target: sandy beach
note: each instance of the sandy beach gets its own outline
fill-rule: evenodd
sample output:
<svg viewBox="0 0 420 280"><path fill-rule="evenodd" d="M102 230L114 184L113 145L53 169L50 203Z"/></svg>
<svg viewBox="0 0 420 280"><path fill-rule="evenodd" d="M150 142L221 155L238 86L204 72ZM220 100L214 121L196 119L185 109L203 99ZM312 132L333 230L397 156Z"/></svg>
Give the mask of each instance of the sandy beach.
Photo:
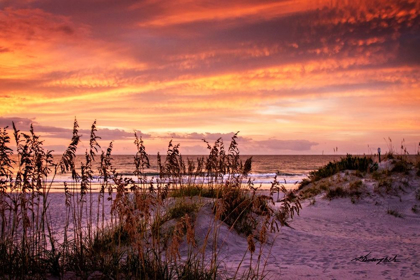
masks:
<svg viewBox="0 0 420 280"><path fill-rule="evenodd" d="M292 228L282 227L280 234L271 234L271 243L264 247L264 257L271 250L265 270L268 279L419 279L420 272L420 215L412 212L411 207L414 201L409 196L413 194L408 193L400 203L399 198L384 198L378 197L353 204L347 197L330 201L322 198L322 195L317 196L315 205L310 205L310 201L305 201L300 214L291 223ZM228 275L235 271L247 248L247 242L246 237L239 235L225 225L220 228L220 259L224 267L229 270ZM205 208L197 220L196 227L197 239L206 234L211 220L211 212ZM405 218L399 218L387 214L387 208L398 208ZM62 220L59 215L51 221L57 225ZM371 259L386 258L396 260L379 262ZM362 262L363 258L357 262L356 258L367 255L367 262ZM241 272L249 266L249 261L245 260ZM53 194L58 196L63 194Z"/></svg>
<svg viewBox="0 0 420 280"><path fill-rule="evenodd" d="M399 195L380 194L375 192L376 181L367 176L361 180L366 187L366 196L353 203L350 198L339 198L331 200L324 198L325 194L320 194L311 199L304 200L302 204L303 208L290 224L294 228L282 227L279 234L271 234L269 243L264 247L264 257L268 257L265 269L268 279L420 279L420 215L411 209L416 205L420 205L420 201L415 198L420 182L420 178L411 171L411 175L404 175L398 174L391 176L395 186L408 181L407 185ZM221 259L226 268L234 271L241 260L247 247L246 238L231 231L225 226L221 228L219 244L222 244ZM204 233L208 219L198 218L196 230L200 235L200 228ZM388 210L394 210L402 216L398 217L388 214ZM244 261L240 271L246 270L249 265L249 261ZM389 162L381 165L382 169L392 167ZM343 186L350 184L351 181L334 184ZM344 172L335 177L345 176Z"/></svg>
<svg viewBox="0 0 420 280"><path fill-rule="evenodd" d="M331 201L325 200L317 197L315 205L309 205L309 202L305 202L300 216L291 223L294 229L284 228L280 237L275 244L272 251L272 256L266 269L272 273L274 279L416 279L420 278L420 265L418 261L420 257L420 216L411 212L412 200L405 196L400 203L399 198L393 199L384 199L376 205L370 201L362 201L356 204L352 204L349 199L343 198ZM376 261L368 262L355 261L359 256L368 256L368 259L380 259L386 257L392 259L395 255L398 262L377 263ZM404 218L398 218L387 214L387 207L398 207Z"/></svg>

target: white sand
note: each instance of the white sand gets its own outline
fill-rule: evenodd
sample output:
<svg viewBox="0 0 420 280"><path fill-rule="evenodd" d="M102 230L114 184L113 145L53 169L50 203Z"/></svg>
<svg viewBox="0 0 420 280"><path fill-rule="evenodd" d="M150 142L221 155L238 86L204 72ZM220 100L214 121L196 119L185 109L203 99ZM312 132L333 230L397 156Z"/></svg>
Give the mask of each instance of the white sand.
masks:
<svg viewBox="0 0 420 280"><path fill-rule="evenodd" d="M314 206L309 206L306 202L300 217L296 218L292 223L295 230L286 228L282 230L282 235L274 245L272 258L269 262L268 270L273 273L274 279L281 277L285 279L408 279L420 279L420 216L410 211L412 204L407 201L399 202L391 201L391 205L398 205L404 215L403 219L386 214L388 205L375 205L370 202L360 202L352 205L349 198L330 201L318 199ZM367 263L351 261L357 257L370 253L369 258L379 258L397 256L398 262L376 264L372 262Z"/></svg>
<svg viewBox="0 0 420 280"><path fill-rule="evenodd" d="M403 185L402 182L409 180L409 186L404 188L399 196L376 194L373 189L377 181L366 179L362 180L371 194L353 204L349 198L340 198L330 201L324 198L322 193L315 198L315 204L311 206L309 200L304 201L300 216L295 217L291 224L294 229L283 227L281 233L272 245L271 254L268 260L266 270L269 279L420 279L420 213L414 213L411 208L416 204L420 211L420 201L415 199L415 193L420 185L420 179L412 171L410 176L398 174L392 177L394 186ZM225 257L228 266L236 267L246 247L246 241L244 237L237 236L227 238L227 253ZM354 259L368 254L368 259L395 258L399 262L359 262ZM399 218L387 213L388 209L397 210L404 218Z"/></svg>
<svg viewBox="0 0 420 280"><path fill-rule="evenodd" d="M323 199L319 196L314 206L305 201L300 215L291 223L294 229L282 228L280 233L272 244L271 253L265 269L268 279L420 279L420 215L412 213L410 201L390 201L390 205L399 207L405 218L398 218L387 214L387 205L380 204L375 205L370 201L362 201L356 204L352 204L349 198L338 199L330 201ZM227 226L221 226L219 243L225 242L221 249L220 259L225 267L231 271L235 271L247 247L246 238L230 231ZM209 214L201 216L196 225L197 237L202 238L207 232L208 225L211 219ZM369 254L369 258L392 258L396 255L397 262L380 263L372 262L357 262L352 259ZM249 254L241 267L241 271L247 270L249 262ZM263 249L268 253L271 247L267 246Z"/></svg>

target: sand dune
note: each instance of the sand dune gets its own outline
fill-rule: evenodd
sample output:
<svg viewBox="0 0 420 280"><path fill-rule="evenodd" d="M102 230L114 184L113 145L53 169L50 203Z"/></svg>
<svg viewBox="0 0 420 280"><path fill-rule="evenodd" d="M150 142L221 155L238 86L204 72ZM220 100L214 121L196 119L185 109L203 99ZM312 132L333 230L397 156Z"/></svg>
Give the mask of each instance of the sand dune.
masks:
<svg viewBox="0 0 420 280"><path fill-rule="evenodd" d="M420 208L420 202L416 197L420 184L420 177L412 170L409 174L391 173L385 178L391 182L391 189L386 192L378 192L379 181L372 178L372 174L368 174L361 178L350 172L343 172L326 179L321 184L327 182L330 188L341 187L345 189L356 180L362 181L363 193L359 199L353 201L348 197L327 200L324 193L303 201L300 215L295 217L290 223L293 228L283 227L279 233L270 233L267 244L263 246L262 260L259 271L266 273L266 279L420 279L420 209L415 214L415 205ZM232 277L242 260L239 276L249 268L249 256L247 238L231 229L221 222L218 226L219 232L217 238L219 249L218 259L221 265L221 278ZM214 221L214 216L211 209L212 199L200 199L203 206L197 214L195 225L195 233L199 246L204 239ZM56 193L51 196L52 222L59 235L63 216L59 209L64 207L63 194ZM379 172L392 169L390 162L379 165ZM211 232L207 247L210 253L214 240ZM185 243L180 250L181 255L188 253ZM393 210L403 217L397 217L388 213L388 210ZM258 255L259 243L255 240L257 249L254 255ZM252 266L256 265L255 258ZM277 202L276 207L281 206Z"/></svg>

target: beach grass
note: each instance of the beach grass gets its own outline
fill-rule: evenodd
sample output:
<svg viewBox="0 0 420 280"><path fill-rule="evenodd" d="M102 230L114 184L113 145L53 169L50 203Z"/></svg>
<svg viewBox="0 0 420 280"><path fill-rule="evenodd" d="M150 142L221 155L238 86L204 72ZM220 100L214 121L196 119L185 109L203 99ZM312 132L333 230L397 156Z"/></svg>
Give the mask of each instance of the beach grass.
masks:
<svg viewBox="0 0 420 280"><path fill-rule="evenodd" d="M310 172L309 176L309 180L302 182L303 186L308 184L310 182L318 181L324 178L330 177L342 171L350 170L354 170L357 172L363 172L361 173L371 172L375 171L378 167L377 163L375 163L371 157L365 156L353 156L349 154L345 157L342 157L340 161L330 162L326 165L322 167L317 170Z"/></svg>
<svg viewBox="0 0 420 280"><path fill-rule="evenodd" d="M223 140L219 139L212 145L205 140L210 156L185 161L179 151L179 144L169 143L166 156L158 155L159 179L147 179L144 170L151 167L142 138L134 134L134 141L137 151L133 158L135 179L123 177L114 166L112 157L113 141L103 150L98 141L96 121L92 124L88 148L83 157L81 168L77 169L75 164L80 138L78 121L74 120L72 139L57 164L53 162L52 151L44 150L43 143L31 125L29 133L23 133L13 124L13 137L16 144L17 161L13 162L12 156L14 152L9 146L12 140L6 126L0 132L0 277L15 279L42 279L54 277L62 278L70 274L83 278L106 276L115 279L216 279L241 275L246 279L259 279L265 277L264 269L263 246L266 242L268 233L279 231L281 226L285 226L302 209L299 200L292 190L287 190L274 178L269 192L265 195L258 194L257 189L247 177L252 165L252 157L244 162L240 159L236 133L232 138L229 146L225 148ZM250 254L252 267L241 269L242 260L237 268L229 272L224 269L218 255L223 247L216 241L223 224L248 240L248 248L243 249ZM58 173L70 174L73 181L63 183L63 216L64 226L61 237L54 232L50 212L50 192L55 178ZM198 213L205 203L212 209L207 231L204 237L198 238L195 234L195 226ZM99 177L100 191L94 191L91 184L94 176ZM285 194L276 207L272 194L281 192ZM101 164L97 170L92 166L96 160ZM259 242L260 250L255 251L255 244ZM205 198L206 203L199 202Z"/></svg>

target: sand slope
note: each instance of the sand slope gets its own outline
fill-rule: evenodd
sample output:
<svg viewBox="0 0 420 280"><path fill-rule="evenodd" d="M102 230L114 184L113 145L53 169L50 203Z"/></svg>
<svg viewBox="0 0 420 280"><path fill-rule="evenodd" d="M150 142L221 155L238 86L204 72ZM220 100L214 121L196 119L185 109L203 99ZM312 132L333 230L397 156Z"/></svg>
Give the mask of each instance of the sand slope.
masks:
<svg viewBox="0 0 420 280"><path fill-rule="evenodd" d="M268 268L273 274L273 279L279 278L288 279L420 279L420 216L405 210L403 219L392 216L386 213L386 205L381 204L375 205L368 201L363 201L353 205L349 199L344 198L330 201L319 199L312 207L305 203L301 215L293 221L294 230L286 228L282 230L282 236L276 242L272 259L269 263ZM392 257L396 255L399 262L383 263L370 262L366 263L351 261L357 257L370 253L369 258L375 258ZM398 199L398 203L405 203L411 207L411 204Z"/></svg>
<svg viewBox="0 0 420 280"><path fill-rule="evenodd" d="M308 200L303 201L300 216L295 217L291 224L294 229L283 227L279 235L272 244L271 252L265 270L268 279L420 279L420 210L416 214L412 209L415 204L420 209L420 202L416 197L416 192L420 186L420 177L413 171L408 174L391 174L390 177L394 188L399 190L397 194L381 193L374 190L379 183L369 175L361 179L365 188L365 193L361 199L353 203L349 197L330 200L324 198L325 194L316 195L314 205ZM231 267L235 268L246 247L246 241L244 237L236 237L243 241L234 240L230 237L227 243L227 253L226 260ZM361 262L353 259L367 255L367 260L386 258L393 261L376 264L378 261ZM353 181L351 179L332 181L331 187L341 186L345 188ZM391 215L386 212L390 209L402 214L402 218ZM390 168L389 163L385 163L379 168ZM265 252L271 249L266 246ZM247 261L244 266L246 270Z"/></svg>

